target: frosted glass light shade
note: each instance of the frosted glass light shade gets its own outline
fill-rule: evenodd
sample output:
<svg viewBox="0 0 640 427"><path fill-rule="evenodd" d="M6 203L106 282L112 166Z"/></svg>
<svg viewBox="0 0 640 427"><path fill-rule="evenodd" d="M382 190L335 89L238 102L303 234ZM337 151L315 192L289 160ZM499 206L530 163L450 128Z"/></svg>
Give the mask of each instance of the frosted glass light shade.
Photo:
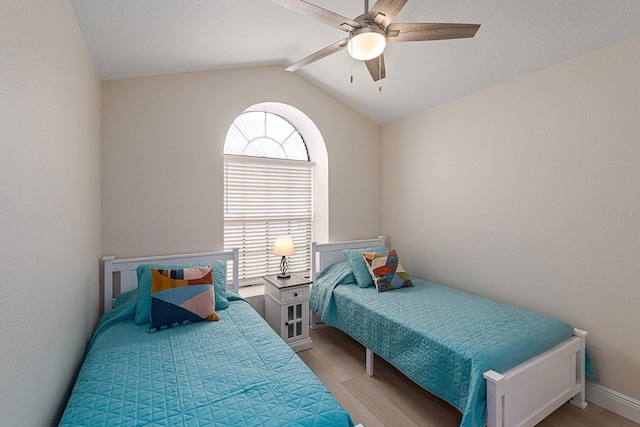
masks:
<svg viewBox="0 0 640 427"><path fill-rule="evenodd" d="M295 255L295 249L293 243L292 237L288 236L284 236L282 237L277 237L274 245L273 252L274 255L285 256Z"/></svg>
<svg viewBox="0 0 640 427"><path fill-rule="evenodd" d="M386 36L383 30L376 27L363 27L354 31L354 33L348 43L348 52L354 59L366 61L377 57L382 54L386 46Z"/></svg>

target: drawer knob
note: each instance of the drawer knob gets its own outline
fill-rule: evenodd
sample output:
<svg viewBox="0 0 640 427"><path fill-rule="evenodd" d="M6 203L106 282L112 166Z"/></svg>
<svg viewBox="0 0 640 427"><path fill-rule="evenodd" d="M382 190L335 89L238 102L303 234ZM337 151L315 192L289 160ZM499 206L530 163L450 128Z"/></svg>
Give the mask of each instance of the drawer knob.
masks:
<svg viewBox="0 0 640 427"><path fill-rule="evenodd" d="M295 294L294 292L294 297L297 297L298 295L297 291Z"/></svg>

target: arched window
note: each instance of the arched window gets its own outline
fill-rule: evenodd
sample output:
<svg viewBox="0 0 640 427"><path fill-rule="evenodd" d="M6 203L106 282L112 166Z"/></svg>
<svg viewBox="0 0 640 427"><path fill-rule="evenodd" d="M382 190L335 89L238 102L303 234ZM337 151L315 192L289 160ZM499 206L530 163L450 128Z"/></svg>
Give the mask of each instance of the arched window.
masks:
<svg viewBox="0 0 640 427"><path fill-rule="evenodd" d="M224 148L225 160L224 183L224 249L239 248L239 265L240 281L252 278L279 273L280 257L272 255L273 245L277 236L292 236L296 253L288 259L291 272L310 270L310 244L313 238L313 164L309 159L307 147L301 135L292 124L279 115L263 111L248 111L237 117L232 124L226 136Z"/></svg>
<svg viewBox="0 0 640 427"><path fill-rule="evenodd" d="M224 155L237 155L268 158L309 161L309 156L303 138L293 125L283 118L275 114L266 112L250 111L242 114L236 118L228 132L225 142Z"/></svg>

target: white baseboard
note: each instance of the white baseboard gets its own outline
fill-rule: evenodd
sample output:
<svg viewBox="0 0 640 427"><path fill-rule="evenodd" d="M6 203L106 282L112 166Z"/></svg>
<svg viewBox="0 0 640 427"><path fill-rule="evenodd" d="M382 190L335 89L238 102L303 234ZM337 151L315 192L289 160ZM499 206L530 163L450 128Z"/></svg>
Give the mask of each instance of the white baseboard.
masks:
<svg viewBox="0 0 640 427"><path fill-rule="evenodd" d="M586 400L631 420L640 424L640 401L600 385L588 382L586 384Z"/></svg>

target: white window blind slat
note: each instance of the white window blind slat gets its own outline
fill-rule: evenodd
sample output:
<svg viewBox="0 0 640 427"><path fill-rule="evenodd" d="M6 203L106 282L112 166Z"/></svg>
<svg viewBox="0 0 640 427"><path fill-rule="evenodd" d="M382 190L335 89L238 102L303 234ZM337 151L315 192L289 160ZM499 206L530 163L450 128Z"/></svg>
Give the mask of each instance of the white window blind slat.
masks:
<svg viewBox="0 0 640 427"><path fill-rule="evenodd" d="M310 267L310 245L312 240L313 220L313 186L312 163L301 161L289 161L255 158L248 160L239 156L225 156L224 185L225 189L224 206L224 249L239 248L239 278L242 280L279 273L280 257L271 254L276 236L290 235L293 240L296 254L288 258L291 271L307 271Z"/></svg>

